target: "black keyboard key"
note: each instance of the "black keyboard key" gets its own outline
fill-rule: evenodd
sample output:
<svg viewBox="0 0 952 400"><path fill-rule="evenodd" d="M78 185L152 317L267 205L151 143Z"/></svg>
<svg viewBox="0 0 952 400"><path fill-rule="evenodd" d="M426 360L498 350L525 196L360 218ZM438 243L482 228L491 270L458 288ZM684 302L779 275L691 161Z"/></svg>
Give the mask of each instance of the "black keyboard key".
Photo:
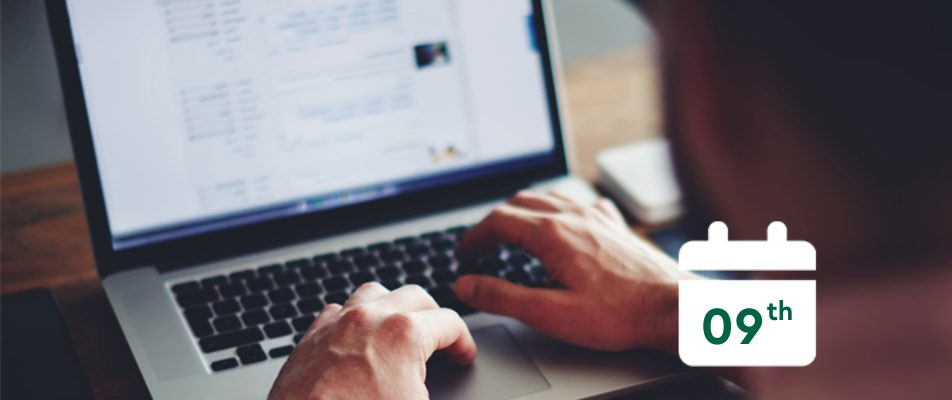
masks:
<svg viewBox="0 0 952 400"><path fill-rule="evenodd" d="M361 256L354 259L354 263L356 264L359 269L365 270L370 268L375 267L381 264L381 262L376 256L367 255Z"/></svg>
<svg viewBox="0 0 952 400"><path fill-rule="evenodd" d="M246 282L248 289L253 292L261 292L269 290L274 288L274 284L270 277L262 276L262 277L250 279Z"/></svg>
<svg viewBox="0 0 952 400"><path fill-rule="evenodd" d="M268 300L264 296L260 294L252 294L241 298L241 303L243 307L247 310L252 310L264 307L268 304Z"/></svg>
<svg viewBox="0 0 952 400"><path fill-rule="evenodd" d="M492 256L479 261L471 265L462 265L460 271L460 275L475 274L499 276L501 272L506 270L508 268L507 264L496 256Z"/></svg>
<svg viewBox="0 0 952 400"><path fill-rule="evenodd" d="M196 281L188 281L190 282L185 282L173 285L170 289L176 294L180 294L190 292L195 292L201 289L201 285Z"/></svg>
<svg viewBox="0 0 952 400"><path fill-rule="evenodd" d="M264 324L270 321L270 318L267 312L259 309L246 312L242 314L242 320L246 326L253 326L257 325Z"/></svg>
<svg viewBox="0 0 952 400"><path fill-rule="evenodd" d="M191 318L187 317L186 320L194 336L200 338L206 337L211 335L214 333L214 329L208 319L203 317L193 317Z"/></svg>
<svg viewBox="0 0 952 400"><path fill-rule="evenodd" d="M368 250L378 253L395 249L395 244L388 242L381 242L377 243L367 246Z"/></svg>
<svg viewBox="0 0 952 400"><path fill-rule="evenodd" d="M405 237L396 240L393 242L398 245L406 247L407 246L417 245L421 243L420 239L416 237Z"/></svg>
<svg viewBox="0 0 952 400"><path fill-rule="evenodd" d="M351 248L340 252L341 256L348 258L355 258L367 255L368 251L363 248Z"/></svg>
<svg viewBox="0 0 952 400"><path fill-rule="evenodd" d="M351 273L349 277L354 287L358 287L365 283L376 281L376 277L372 273L368 272L362 272Z"/></svg>
<svg viewBox="0 0 952 400"><path fill-rule="evenodd" d="M450 237L458 242L462 240L466 234L466 232L469 230L464 229L458 230L451 232L447 232Z"/></svg>
<svg viewBox="0 0 952 400"><path fill-rule="evenodd" d="M440 306L452 309L461 315L468 315L476 312L477 311L461 302L450 287L444 286L435 288L430 291L431 296L435 299Z"/></svg>
<svg viewBox="0 0 952 400"><path fill-rule="evenodd" d="M517 251L510 254L507 260L508 264L514 269L522 270L533 261L531 257L525 253L521 251Z"/></svg>
<svg viewBox="0 0 952 400"><path fill-rule="evenodd" d="M293 352L294 346L292 345L288 345L280 347L271 349L268 353L271 358L281 358L289 356Z"/></svg>
<svg viewBox="0 0 952 400"><path fill-rule="evenodd" d="M217 318L212 322L218 332L227 332L237 330L242 328L242 324L238 317L231 315L233 316L228 316Z"/></svg>
<svg viewBox="0 0 952 400"><path fill-rule="evenodd" d="M312 265L311 260L307 259L298 259L296 260L288 261L284 266L289 270L298 270L305 267Z"/></svg>
<svg viewBox="0 0 952 400"><path fill-rule="evenodd" d="M280 304L287 303L294 300L295 296L293 291L288 288L282 288L271 291L267 294L272 304Z"/></svg>
<svg viewBox="0 0 952 400"><path fill-rule="evenodd" d="M265 339L259 328L248 328L242 330L231 332L209 337L203 338L199 340L199 344L203 352L208 353L259 342Z"/></svg>
<svg viewBox="0 0 952 400"><path fill-rule="evenodd" d="M298 334L293 337L293 340L295 344L297 344L303 339L304 335L303 332L302 334Z"/></svg>
<svg viewBox="0 0 952 400"><path fill-rule="evenodd" d="M387 267L378 268L376 271L377 276L383 280L389 280L398 278L401 274L401 270L399 268L392 266L385 266Z"/></svg>
<svg viewBox="0 0 952 400"><path fill-rule="evenodd" d="M284 287L294 285L300 283L301 279L299 275L294 271L286 271L275 274L273 277L274 282L280 287Z"/></svg>
<svg viewBox="0 0 952 400"><path fill-rule="evenodd" d="M269 338L275 338L289 335L293 333L291 326L287 322L283 321L279 321L264 326L263 328L265 335Z"/></svg>
<svg viewBox="0 0 952 400"><path fill-rule="evenodd" d="M317 298L309 298L298 301L297 306L301 313L313 313L321 311L325 305L321 299Z"/></svg>
<svg viewBox="0 0 952 400"><path fill-rule="evenodd" d="M327 267L331 274L336 275L340 275L351 272L355 270L354 266L352 262L347 260L338 261L329 263Z"/></svg>
<svg viewBox="0 0 952 400"><path fill-rule="evenodd" d="M334 292L326 295L324 300L328 304L336 303L337 304L343 305L349 297L348 293L342 292Z"/></svg>
<svg viewBox="0 0 952 400"><path fill-rule="evenodd" d="M228 283L218 286L218 290L222 296L227 298L243 296L248 293L248 292L243 283L239 282L235 282L233 283Z"/></svg>
<svg viewBox="0 0 952 400"><path fill-rule="evenodd" d="M424 245L412 245L405 248L405 252L412 258L419 258L427 256L431 254L431 251L429 247Z"/></svg>
<svg viewBox="0 0 952 400"><path fill-rule="evenodd" d="M229 274L229 279L233 282L239 282L254 278L257 276L256 272L253 270L244 270L235 272Z"/></svg>
<svg viewBox="0 0 952 400"><path fill-rule="evenodd" d="M198 289L200 290L184 292L177 295L176 299L180 307L186 308L198 305L210 303L218 300L218 292L213 289Z"/></svg>
<svg viewBox="0 0 952 400"><path fill-rule="evenodd" d="M538 281L545 280L548 275L543 265L535 264L529 267L528 270L534 281Z"/></svg>
<svg viewBox="0 0 952 400"><path fill-rule="evenodd" d="M312 259L315 263L320 264L325 264L338 261L342 258L338 253L329 253L325 254L316 256Z"/></svg>
<svg viewBox="0 0 952 400"><path fill-rule="evenodd" d="M234 358L229 358L227 359L220 360L213 362L210 366L211 370L215 372L221 371L234 368L239 365L238 361Z"/></svg>
<svg viewBox="0 0 952 400"><path fill-rule="evenodd" d="M322 289L318 283L310 282L295 286L295 291L300 298L314 297L322 293Z"/></svg>
<svg viewBox="0 0 952 400"><path fill-rule="evenodd" d="M214 315L211 310L207 305L198 305L184 310L184 315L186 319L210 319Z"/></svg>
<svg viewBox="0 0 952 400"><path fill-rule="evenodd" d="M465 233L470 228L467 226L455 226L457 227L452 227L448 229L444 232L454 234L461 233Z"/></svg>
<svg viewBox="0 0 952 400"><path fill-rule="evenodd" d="M327 277L329 274L325 267L319 265L315 265L302 268L300 273L304 280L309 281L313 281Z"/></svg>
<svg viewBox="0 0 952 400"><path fill-rule="evenodd" d="M381 284L390 290L395 290L399 288L404 285L398 280L396 279L389 279L381 281Z"/></svg>
<svg viewBox="0 0 952 400"><path fill-rule="evenodd" d="M304 315L306 316L299 317L292 320L292 324L294 328L297 332L303 332L307 330L311 325L316 318L312 315Z"/></svg>
<svg viewBox="0 0 952 400"><path fill-rule="evenodd" d="M293 305L289 304L281 304L273 306L269 309L271 316L274 320L281 320L293 317L297 315L297 309Z"/></svg>
<svg viewBox="0 0 952 400"><path fill-rule="evenodd" d="M451 288L444 286L440 286L442 287L437 287L430 290L430 294L437 303L441 306L445 306L453 303L457 301L457 297Z"/></svg>
<svg viewBox="0 0 952 400"><path fill-rule="evenodd" d="M409 275L413 275L420 274L424 272L426 268L426 264L421 261L409 261L404 263L403 263L402 267L405 272Z"/></svg>
<svg viewBox="0 0 952 400"><path fill-rule="evenodd" d="M456 250L457 244L455 241L447 239L440 239L431 243L431 248L435 250L436 252L441 253L446 253Z"/></svg>
<svg viewBox="0 0 952 400"><path fill-rule="evenodd" d="M443 237L444 233L442 232L431 232L423 234L420 237L423 239L431 241Z"/></svg>
<svg viewBox="0 0 952 400"><path fill-rule="evenodd" d="M515 269L509 271L505 273L504 278L512 282L522 284L526 284L530 282L531 278L528 273L521 269Z"/></svg>
<svg viewBox="0 0 952 400"><path fill-rule="evenodd" d="M260 276L271 275L275 274L284 270L283 265L277 264L273 264L258 268L258 273Z"/></svg>
<svg viewBox="0 0 952 400"><path fill-rule="evenodd" d="M222 316L231 315L237 313L241 308L238 302L234 300L227 300L214 303L213 308L218 316Z"/></svg>
<svg viewBox="0 0 952 400"><path fill-rule="evenodd" d="M223 275L218 275L220 276L215 276L202 279L201 283L203 287L214 287L228 282L228 278Z"/></svg>
<svg viewBox="0 0 952 400"><path fill-rule="evenodd" d="M243 365L251 364L263 361L267 359L267 356L259 344L253 344L247 346L239 347L236 352Z"/></svg>
<svg viewBox="0 0 952 400"><path fill-rule="evenodd" d="M465 235L469 228L465 226L458 226L460 227L455 227L447 229L445 232L452 235L459 237Z"/></svg>
<svg viewBox="0 0 952 400"><path fill-rule="evenodd" d="M450 257L443 255L438 255L429 258L428 261L431 266L435 269L440 270L444 270L449 269L452 267L454 260Z"/></svg>
<svg viewBox="0 0 952 400"><path fill-rule="evenodd" d="M406 255L403 251L399 250L387 250L389 251L384 251L379 254L382 260L389 263L403 261L407 259Z"/></svg>
<svg viewBox="0 0 952 400"><path fill-rule="evenodd" d="M456 281L458 275L454 272L449 270L440 270L432 272L431 278L435 281L437 285L448 285Z"/></svg>
<svg viewBox="0 0 952 400"><path fill-rule="evenodd" d="M333 277L324 280L323 283L324 287L329 291L339 291L348 288L350 284L345 278L341 277Z"/></svg>
<svg viewBox="0 0 952 400"><path fill-rule="evenodd" d="M432 287L432 283L431 283L430 279L425 276L421 275L409 276L406 280L405 279L406 284L412 284L421 286L424 289L428 289Z"/></svg>

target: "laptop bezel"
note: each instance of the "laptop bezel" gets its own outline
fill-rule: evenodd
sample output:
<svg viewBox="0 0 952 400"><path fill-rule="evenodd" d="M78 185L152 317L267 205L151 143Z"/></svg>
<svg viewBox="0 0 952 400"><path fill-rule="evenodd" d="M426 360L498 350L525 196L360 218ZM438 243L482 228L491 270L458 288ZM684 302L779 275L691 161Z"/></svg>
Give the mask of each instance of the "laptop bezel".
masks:
<svg viewBox="0 0 952 400"><path fill-rule="evenodd" d="M97 266L101 277L134 268L153 266L166 270L181 268L203 262L237 256L307 241L459 207L505 196L533 182L568 175L569 170L557 82L557 60L551 47L546 15L549 2L542 0L532 0L535 34L541 58L554 144L547 163L494 173L476 178L335 209L291 216L122 250L114 250L92 135L67 8L66 0L46 0L47 11L60 77L71 140Z"/></svg>

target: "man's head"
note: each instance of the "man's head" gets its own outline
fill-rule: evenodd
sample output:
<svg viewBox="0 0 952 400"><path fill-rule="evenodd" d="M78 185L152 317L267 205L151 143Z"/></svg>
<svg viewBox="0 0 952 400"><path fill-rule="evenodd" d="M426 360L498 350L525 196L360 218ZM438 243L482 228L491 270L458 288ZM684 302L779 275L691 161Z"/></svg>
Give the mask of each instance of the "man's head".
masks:
<svg viewBox="0 0 952 400"><path fill-rule="evenodd" d="M726 220L738 239L764 239L766 225L774 219L787 222L793 238L810 240L817 246L821 264L887 268L899 261L910 265L915 257L948 257L948 225L952 220L952 99L952 29L947 22L950 7L944 3L907 2L902 4L793 2L675 1L659 2L655 17L662 41L667 128L673 140L680 173L699 223L707 223L714 217Z"/></svg>

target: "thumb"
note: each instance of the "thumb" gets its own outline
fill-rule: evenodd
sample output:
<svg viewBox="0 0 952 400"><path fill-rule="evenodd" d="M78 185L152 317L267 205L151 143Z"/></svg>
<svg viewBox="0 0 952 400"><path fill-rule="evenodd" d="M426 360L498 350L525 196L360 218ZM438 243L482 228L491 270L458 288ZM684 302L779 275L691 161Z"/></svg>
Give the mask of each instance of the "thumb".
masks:
<svg viewBox="0 0 952 400"><path fill-rule="evenodd" d="M520 320L531 326L542 327L558 321L552 321L553 316L561 314L548 312L568 305L568 294L564 290L531 288L522 286L494 277L478 275L466 275L459 278L454 285L454 290L458 298L468 305L487 312L509 316Z"/></svg>

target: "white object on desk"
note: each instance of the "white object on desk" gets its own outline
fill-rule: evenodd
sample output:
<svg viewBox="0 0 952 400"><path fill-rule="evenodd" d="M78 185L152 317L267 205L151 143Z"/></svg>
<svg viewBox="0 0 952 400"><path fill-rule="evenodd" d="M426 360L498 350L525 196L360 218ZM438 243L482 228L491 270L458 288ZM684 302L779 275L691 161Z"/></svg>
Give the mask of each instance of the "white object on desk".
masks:
<svg viewBox="0 0 952 400"><path fill-rule="evenodd" d="M620 206L646 224L658 224L673 220L681 216L683 212L681 193L675 175L667 139L657 138L605 150L599 153L596 159L599 172L599 179L604 189L609 192Z"/></svg>

